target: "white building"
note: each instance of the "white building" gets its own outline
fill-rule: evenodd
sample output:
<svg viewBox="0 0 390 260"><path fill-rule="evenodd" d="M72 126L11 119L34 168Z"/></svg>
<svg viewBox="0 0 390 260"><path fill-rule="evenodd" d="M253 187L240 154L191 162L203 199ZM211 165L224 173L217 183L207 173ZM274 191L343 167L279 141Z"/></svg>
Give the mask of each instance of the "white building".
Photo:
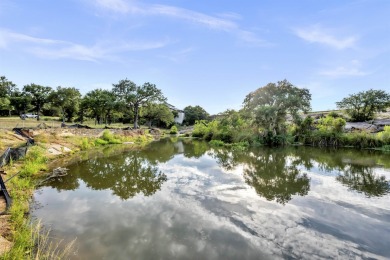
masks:
<svg viewBox="0 0 390 260"><path fill-rule="evenodd" d="M166 104L170 110L178 112L177 113L177 117L174 118L174 121L179 124L182 124L184 119L185 115L184 111L177 108L170 104L166 103Z"/></svg>

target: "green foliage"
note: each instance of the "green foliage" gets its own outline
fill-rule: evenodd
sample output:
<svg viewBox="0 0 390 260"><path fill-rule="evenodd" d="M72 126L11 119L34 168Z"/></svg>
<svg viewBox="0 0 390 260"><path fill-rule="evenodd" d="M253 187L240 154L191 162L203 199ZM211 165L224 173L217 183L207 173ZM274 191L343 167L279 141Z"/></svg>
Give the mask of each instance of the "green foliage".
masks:
<svg viewBox="0 0 390 260"><path fill-rule="evenodd" d="M382 110L389 106L390 106L390 95L382 90L376 90L370 89L370 90L357 93L343 99L339 102L336 102L336 105L341 109L345 109L352 121L363 121L370 120L374 118L374 113Z"/></svg>
<svg viewBox="0 0 390 260"><path fill-rule="evenodd" d="M42 108L43 108L43 105L49 101L48 98L52 90L51 87L47 87L39 85L32 83L33 84L26 85L23 87L23 91L27 94L26 95L30 96L32 104L34 105L38 115L37 120L39 120L39 116Z"/></svg>
<svg viewBox="0 0 390 260"><path fill-rule="evenodd" d="M121 102L127 106L132 108L134 113L134 128L138 128L139 111L142 106L154 102L165 102L166 100L161 90L157 88L155 84L152 84L148 82L144 83L142 86L138 86L133 82L127 79L121 81L117 84L113 84L113 90L119 102Z"/></svg>
<svg viewBox="0 0 390 260"><path fill-rule="evenodd" d="M82 150L88 150L91 146L89 139L87 137L83 137L85 138L82 138L80 146L81 151Z"/></svg>
<svg viewBox="0 0 390 260"><path fill-rule="evenodd" d="M260 88L255 91L248 94L243 102L246 113L252 121L255 126L263 131L263 138L265 142L270 145L274 145L283 144L285 140L286 128L287 130L285 123L289 113L293 118L294 122L299 122L300 118L299 111L307 112L310 108L311 95L307 89L301 89L292 85L291 83L286 80L276 83L270 83L265 86Z"/></svg>
<svg viewBox="0 0 390 260"><path fill-rule="evenodd" d="M385 126L384 129L384 131L377 133L377 138L378 138L385 144L390 144L390 126Z"/></svg>
<svg viewBox="0 0 390 260"><path fill-rule="evenodd" d="M210 145L220 147L224 146L225 144L223 141L219 140L211 140L209 143Z"/></svg>
<svg viewBox="0 0 390 260"><path fill-rule="evenodd" d="M148 121L148 126L151 127L153 122L157 124L159 126L161 121L165 126L166 127L170 125L174 122L174 115L167 105L164 104L150 103L146 105L147 106L141 108L141 112L140 115Z"/></svg>
<svg viewBox="0 0 390 260"><path fill-rule="evenodd" d="M12 94L16 89L16 85L11 81L10 81L4 76L0 76L0 110L12 110L11 100Z"/></svg>
<svg viewBox="0 0 390 260"><path fill-rule="evenodd" d="M106 90L99 89L95 89L87 93L84 97L81 105L84 113L84 110L87 115L95 119L95 123L99 124L104 122L105 124L109 123L109 119L116 105L116 99L114 93L110 91Z"/></svg>
<svg viewBox="0 0 390 260"><path fill-rule="evenodd" d="M330 132L339 133L343 132L346 122L345 120L339 117L334 117L330 115L328 115L324 118L322 118L318 120L317 127L320 130L318 131L326 132Z"/></svg>
<svg viewBox="0 0 390 260"><path fill-rule="evenodd" d="M116 137L113 133L108 130L104 130L101 138L98 138L94 141L95 145L100 146L98 145L116 144L121 144L122 142L119 137Z"/></svg>
<svg viewBox="0 0 390 260"><path fill-rule="evenodd" d="M68 122L71 122L78 112L81 100L81 95L78 89L69 87L68 88L59 86L56 90L51 93L48 98L52 105L60 109L62 114L63 122L65 122L65 117Z"/></svg>
<svg viewBox="0 0 390 260"><path fill-rule="evenodd" d="M20 176L23 178L30 177L36 175L39 171L48 169L47 168L46 164L47 160L47 158L48 157L44 156L44 149L38 146L33 146L33 147L29 149L24 160L25 161L22 167L20 172Z"/></svg>
<svg viewBox="0 0 390 260"><path fill-rule="evenodd" d="M362 148L369 148L380 147L384 144L383 143L379 138L378 139L376 134L372 134L364 131L362 132L356 132L343 134L341 140L343 145L348 146L350 146Z"/></svg>
<svg viewBox="0 0 390 260"><path fill-rule="evenodd" d="M194 131L193 129L192 136L194 137L201 138L205 137L208 132L209 132L208 127L208 125L206 121L204 120L199 120L201 121L196 121L194 127Z"/></svg>
<svg viewBox="0 0 390 260"><path fill-rule="evenodd" d="M178 130L176 126L174 125L173 125L170 130L170 134L177 134L178 132Z"/></svg>
<svg viewBox="0 0 390 260"><path fill-rule="evenodd" d="M96 146L105 145L109 144L109 142L100 138L96 138L98 139L95 139L94 143Z"/></svg>
<svg viewBox="0 0 390 260"><path fill-rule="evenodd" d="M197 105L198 106L188 106L184 108L184 112L185 116L184 119L183 124L188 125L193 125L197 122L195 121L206 120L209 118L209 114L201 107Z"/></svg>

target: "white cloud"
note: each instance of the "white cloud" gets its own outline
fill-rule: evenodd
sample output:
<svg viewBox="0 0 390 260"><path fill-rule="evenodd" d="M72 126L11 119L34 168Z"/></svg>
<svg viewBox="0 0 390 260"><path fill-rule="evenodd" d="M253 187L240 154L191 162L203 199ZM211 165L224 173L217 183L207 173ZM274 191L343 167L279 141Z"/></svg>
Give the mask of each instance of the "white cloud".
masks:
<svg viewBox="0 0 390 260"><path fill-rule="evenodd" d="M336 49L343 50L341 49L351 48L355 46L357 39L355 36L339 37L334 36L330 31L321 27L317 25L307 28L302 28L294 29L295 34L299 37L311 43L317 43L329 46Z"/></svg>
<svg viewBox="0 0 390 260"><path fill-rule="evenodd" d="M16 42L25 42L39 44L45 45L56 44L60 44L65 43L64 41L60 41L56 40L41 38L33 37L26 35L13 32L3 29L0 28L0 48L7 48L9 44L9 43Z"/></svg>
<svg viewBox="0 0 390 260"><path fill-rule="evenodd" d="M132 10L131 6L129 5L127 1L121 0L96 0L95 4L100 7L111 10L115 12L126 13L130 11L135 11L137 10Z"/></svg>
<svg viewBox="0 0 390 260"><path fill-rule="evenodd" d="M145 10L151 14L156 14L169 16L189 21L203 25L210 28L228 31L234 30L238 28L237 24L227 19L223 19L221 18L215 17L201 13L192 11L187 9L164 5L153 5Z"/></svg>
<svg viewBox="0 0 390 260"><path fill-rule="evenodd" d="M114 59L116 54L131 51L137 51L161 48L170 43L170 39L166 39L150 42L144 41L122 42L118 42L96 43L90 46L75 43L66 41L44 38L35 37L6 30L0 28L0 48L4 49L11 48L19 48L24 51L31 53L39 57L53 59L59 59L63 58L79 60L96 61L103 59Z"/></svg>
<svg viewBox="0 0 390 260"><path fill-rule="evenodd" d="M361 70L361 63L357 60L353 60L347 65L341 65L334 68L320 71L320 75L328 76L331 77L336 78L354 76L364 76L369 74L370 73Z"/></svg>
<svg viewBox="0 0 390 260"><path fill-rule="evenodd" d="M214 16L198 12L183 8L167 5L154 4L150 5L144 4L139 4L135 1L113 0L99 0L95 3L101 8L119 13L128 13L146 15L157 15L170 17L194 23L215 30L220 30L234 34L241 40L258 46L262 46L266 45L265 41L259 38L252 32L243 29L233 20L237 20L241 18L240 14L232 13L225 13Z"/></svg>

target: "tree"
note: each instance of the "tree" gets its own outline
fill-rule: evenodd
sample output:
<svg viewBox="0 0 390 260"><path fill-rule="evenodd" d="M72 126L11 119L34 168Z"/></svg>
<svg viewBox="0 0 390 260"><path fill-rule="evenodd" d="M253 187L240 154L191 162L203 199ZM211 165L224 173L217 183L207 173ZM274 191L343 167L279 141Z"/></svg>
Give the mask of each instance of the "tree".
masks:
<svg viewBox="0 0 390 260"><path fill-rule="evenodd" d="M0 110L8 110L10 116L12 108L11 99L12 93L16 90L16 86L13 82L8 80L5 76L0 76Z"/></svg>
<svg viewBox="0 0 390 260"><path fill-rule="evenodd" d="M118 84L113 84L113 91L121 102L125 104L129 108L133 109L134 115L134 128L138 128L138 121L140 108L145 105L151 102L163 102L167 100L163 95L162 91L155 86L157 85L146 82L142 86L138 86L133 82L127 79L124 80L120 80Z"/></svg>
<svg viewBox="0 0 390 260"><path fill-rule="evenodd" d="M91 113L91 117L95 118L95 124L98 123L98 124L102 123L103 118L106 125L109 120L111 113L115 107L115 103L116 101L114 93L108 90L96 89L87 93L84 97L82 101L82 105L83 109L89 109Z"/></svg>
<svg viewBox="0 0 390 260"><path fill-rule="evenodd" d="M287 115L290 114L294 122L299 122L301 119L299 112L306 112L310 110L310 105L311 95L308 89L302 89L294 86L286 80L284 80L277 83L270 83L248 94L243 103L245 112L256 126L263 129L263 136L266 143L271 145L280 143L279 137L286 133L286 128L285 124L287 119Z"/></svg>
<svg viewBox="0 0 390 260"><path fill-rule="evenodd" d="M195 123L195 121L203 120L207 120L209 116L209 114L201 107L197 105L198 106L188 106L184 108L184 112L185 116L183 123L187 125L194 125Z"/></svg>
<svg viewBox="0 0 390 260"><path fill-rule="evenodd" d="M152 121L159 121L165 124L166 128L167 127L174 122L174 116L172 112L168 107L168 106L164 104L150 103L141 109L141 116L147 120L148 122L148 126L151 127L152 123Z"/></svg>
<svg viewBox="0 0 390 260"><path fill-rule="evenodd" d="M14 110L20 115L33 108L31 102L31 96L24 92L21 92L17 90L14 92L13 92L11 97L10 98L11 105Z"/></svg>
<svg viewBox="0 0 390 260"><path fill-rule="evenodd" d="M372 120L374 117L374 113L382 110L389 106L390 106L390 95L382 90L375 90L371 89L369 90L360 92L356 94L351 94L350 96L343 99L339 102L336 102L337 107L341 109L345 109L347 113L351 118L352 121L363 121Z"/></svg>
<svg viewBox="0 0 390 260"><path fill-rule="evenodd" d="M28 95L31 97L32 104L34 105L37 112L37 119L39 122L40 118L40 111L44 104L48 102L48 98L52 90L51 87L47 87L39 85L32 83L33 84L26 85L23 87L23 91Z"/></svg>
<svg viewBox="0 0 390 260"><path fill-rule="evenodd" d="M62 114L63 124L65 121L66 117L68 122L71 122L73 117L76 115L79 110L80 101L81 99L81 95L78 89L70 87L67 88L65 87L58 86L57 89L50 94L49 99L52 104L60 109Z"/></svg>

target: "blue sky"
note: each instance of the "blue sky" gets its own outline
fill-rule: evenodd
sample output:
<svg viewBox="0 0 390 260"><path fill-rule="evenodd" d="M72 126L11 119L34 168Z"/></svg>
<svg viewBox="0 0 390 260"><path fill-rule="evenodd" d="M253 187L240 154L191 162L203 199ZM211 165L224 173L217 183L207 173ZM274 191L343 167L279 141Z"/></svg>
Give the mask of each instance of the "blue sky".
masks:
<svg viewBox="0 0 390 260"><path fill-rule="evenodd" d="M146 82L154 83L161 89L170 103L180 108L190 105L200 105L213 114L229 109L239 109L246 94L268 83L286 79L298 87L308 88L312 94L312 110L335 109L335 103L347 95L372 88L390 91L390 0L286 0L240 1L234 0L190 1L84 0L0 0L0 75L4 75L20 87L30 83L50 86L77 87L83 94L95 88L111 89L112 84L127 78L140 85Z"/></svg>

